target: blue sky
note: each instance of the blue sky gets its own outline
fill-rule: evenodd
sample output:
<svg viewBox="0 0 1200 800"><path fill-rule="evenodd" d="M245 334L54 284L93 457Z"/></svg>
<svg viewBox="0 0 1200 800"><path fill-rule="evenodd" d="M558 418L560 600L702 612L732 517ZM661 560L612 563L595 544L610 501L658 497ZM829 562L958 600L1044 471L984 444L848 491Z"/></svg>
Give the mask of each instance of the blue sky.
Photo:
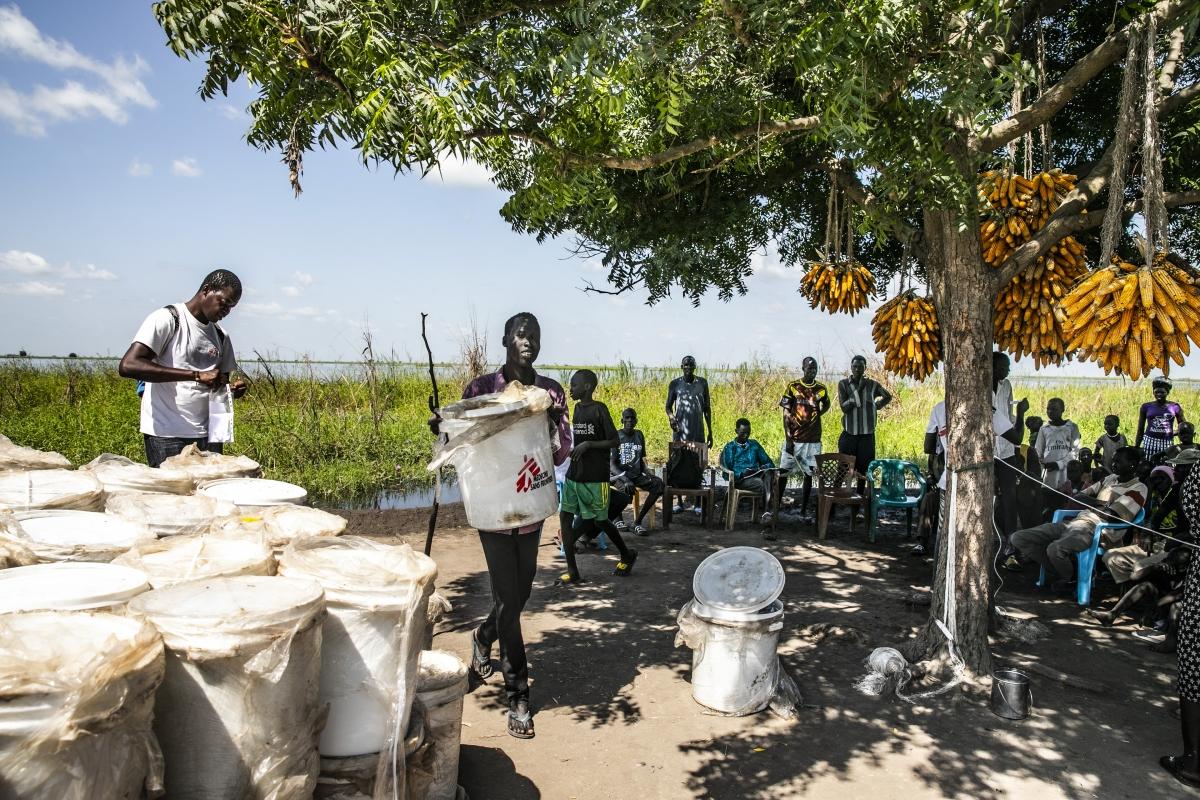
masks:
<svg viewBox="0 0 1200 800"><path fill-rule="evenodd" d="M492 358L499 356L500 325L510 313L530 309L543 320L543 362L674 364L687 352L711 366L758 358L795 365L810 352L840 372L854 352L870 352L869 314L833 317L811 310L795 291L800 275L762 254L746 295L725 304L712 296L697 309L681 299L646 307L641 296L602 297L581 292L585 283L605 280L597 266L569 256L565 242L538 243L513 232L497 214L505 196L490 186L480 167L460 164L425 179L366 170L350 149L307 155L302 198L293 198L277 154L255 151L242 140L251 90L241 83L228 98L202 103L196 91L203 66L171 55L147 2L64 0L0 4L0 249L0 354L24 349L34 354L120 355L147 312L190 297L203 274L219 265L238 272L247 291L226 326L243 358L256 351L285 357L356 358L369 325L379 351L423 358L418 315L429 312L435 356L453 361L473 316L488 336ZM1092 366L1073 366L1072 374L1100 375ZM1195 357L1180 374L1200 375ZM1026 361L1015 372L1033 371Z"/></svg>

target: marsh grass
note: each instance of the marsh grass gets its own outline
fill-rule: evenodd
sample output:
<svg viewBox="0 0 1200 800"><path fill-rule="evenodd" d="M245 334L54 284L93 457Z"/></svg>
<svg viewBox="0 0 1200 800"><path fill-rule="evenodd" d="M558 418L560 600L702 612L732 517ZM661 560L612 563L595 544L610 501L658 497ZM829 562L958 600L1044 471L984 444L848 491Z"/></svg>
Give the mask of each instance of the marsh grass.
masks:
<svg viewBox="0 0 1200 800"><path fill-rule="evenodd" d="M431 440L426 426L429 383L425 367L379 360L369 351L361 363L346 363L334 369L308 361L292 365L282 374L265 355L245 362L252 389L237 405L237 440L227 451L246 454L262 463L268 476L304 485L316 499L344 501L369 496L380 490L427 483ZM143 461L143 443L138 431L139 403L132 381L117 377L114 363L73 359L46 366L15 358L0 362L0 432L21 444L60 452L79 465L106 451ZM714 440L718 448L733 437L733 421L743 416L751 420L754 435L776 459L784 442L778 401L793 374L791 368L756 360L745 364L707 369L713 401ZM1060 381L1051 383L1018 376L1013 379L1016 397L1029 396L1032 412L1043 416L1048 398L1063 397L1068 416L1080 425L1087 445L1100 436L1104 414L1119 413L1123 431L1133 440L1138 405L1151 398L1148 385L1106 381ZM601 383L595 396L608 406L617 422L624 407L636 408L652 462L665 462L670 432L664 409L666 386L679 372L673 368L640 367L623 362L596 369ZM877 441L878 456L906 458L922 464L921 446L930 408L944 395L940 376L921 384L900 381L888 385L897 399L882 412ZM443 404L460 397L465 377L479 369L479 363L438 370ZM1178 382L1171 398L1200 415L1200 394L1195 383ZM841 419L836 409L824 418L824 450L834 452ZM547 367L545 373L565 384L574 367ZM820 377L835 394L838 374Z"/></svg>

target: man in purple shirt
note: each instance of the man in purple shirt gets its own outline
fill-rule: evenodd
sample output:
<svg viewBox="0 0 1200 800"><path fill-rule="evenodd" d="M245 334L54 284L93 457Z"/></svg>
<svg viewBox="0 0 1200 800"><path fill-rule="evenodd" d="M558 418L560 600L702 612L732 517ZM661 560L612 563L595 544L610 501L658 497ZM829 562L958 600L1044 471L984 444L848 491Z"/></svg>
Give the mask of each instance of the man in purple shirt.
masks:
<svg viewBox="0 0 1200 800"><path fill-rule="evenodd" d="M493 674L490 658L492 644L498 641L501 666L509 708L507 727L509 734L517 738L533 738L534 730L529 702L528 667L520 621L520 614L531 593L543 523L539 522L517 529L479 532L492 588L493 605L487 618L472 634L471 669L481 681ZM540 326L534 314L522 312L506 320L502 342L506 352L506 364L497 372L481 376L470 383L463 392L463 399L502 391L512 381L545 389L553 401L549 410L554 464L559 466L568 459L571 450L570 421L563 387L552 379L537 374L533 367L540 350Z"/></svg>

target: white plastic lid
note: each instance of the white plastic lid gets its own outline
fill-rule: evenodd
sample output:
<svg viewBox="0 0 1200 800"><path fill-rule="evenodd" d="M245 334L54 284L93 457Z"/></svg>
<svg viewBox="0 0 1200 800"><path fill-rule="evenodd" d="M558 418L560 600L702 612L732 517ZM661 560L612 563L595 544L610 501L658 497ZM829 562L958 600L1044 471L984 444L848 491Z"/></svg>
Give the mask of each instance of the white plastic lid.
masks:
<svg viewBox="0 0 1200 800"><path fill-rule="evenodd" d="M307 498L307 491L302 487L282 481L254 478L227 478L205 482L199 486L197 493L230 502L240 506L266 506L288 504L303 504Z"/></svg>
<svg viewBox="0 0 1200 800"><path fill-rule="evenodd" d="M0 570L0 613L40 610L84 610L120 605L150 588L145 575L140 571L127 567L103 563L81 562L60 562Z"/></svg>
<svg viewBox="0 0 1200 800"><path fill-rule="evenodd" d="M64 505L75 497L82 499L94 495L98 498L102 496L103 488L99 481L91 474L73 470L59 469L13 471L0 473L0 503L15 509L36 509L57 504Z"/></svg>
<svg viewBox="0 0 1200 800"><path fill-rule="evenodd" d="M285 549L279 558L281 575L314 580L323 586L330 601L366 608L407 608L412 601L411 594L414 588L423 594L438 576L435 560L413 550L408 544L387 544L363 537L296 538Z"/></svg>
<svg viewBox="0 0 1200 800"><path fill-rule="evenodd" d="M693 577L693 589L696 600L708 608L736 612L756 612L774 602L783 591L785 580L784 568L772 554L760 548L745 546L724 548L709 556L697 568Z"/></svg>
<svg viewBox="0 0 1200 800"><path fill-rule="evenodd" d="M454 653L442 650L427 650L419 653L417 685L416 690L421 693L441 690L464 680L467 676L467 667L464 661Z"/></svg>
<svg viewBox="0 0 1200 800"><path fill-rule="evenodd" d="M147 616L159 630L168 647L185 652L208 651L218 655L235 653L240 649L293 633L324 610L324 593L316 582L277 577L241 576L197 580L147 592L130 604L130 611Z"/></svg>
<svg viewBox="0 0 1200 800"><path fill-rule="evenodd" d="M22 530L35 546L39 544L57 548L72 548L121 551L134 546L138 541L153 537L145 526L131 520L99 512L68 510L48 510L42 511L21 512L15 515Z"/></svg>

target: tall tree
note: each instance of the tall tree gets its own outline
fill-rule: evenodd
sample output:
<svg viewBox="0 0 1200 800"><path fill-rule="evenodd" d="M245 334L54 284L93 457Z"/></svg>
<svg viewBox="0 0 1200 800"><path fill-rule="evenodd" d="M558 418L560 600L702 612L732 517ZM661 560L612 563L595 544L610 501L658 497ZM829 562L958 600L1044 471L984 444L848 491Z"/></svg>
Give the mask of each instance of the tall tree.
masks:
<svg viewBox="0 0 1200 800"><path fill-rule="evenodd" d="M201 95L208 100L242 75L257 89L248 143L283 155L298 194L305 151L349 142L365 162L426 171L451 154L485 163L509 198L500 211L515 229L541 238L569 234L603 259L613 291L644 291L651 302L676 291L697 302L711 289L724 300L744 292L754 252L773 246L787 265L809 260L824 238L825 202L834 182L858 208L859 254L883 286L910 251L931 289L943 332L950 437L948 463L957 473L955 558L948 571L940 558L930 623L911 649L920 656L937 656L945 645L932 620L946 616L944 585L953 580L955 604L947 620L969 672L987 675L993 439L970 433L989 430L993 302L999 289L1067 234L1086 235L1101 225L1113 158L1114 105L1134 21L1156 20L1163 55L1157 65L1168 206L1174 210L1174 245L1194 257L1200 250L1200 61L1196 54L1198 5L1192 0L1073 0L669 0L639 3L600 0L164 0L153 7L176 53L207 60ZM1006 163L1006 146L1047 125L1056 162L1081 179L1044 228L995 269L980 258L978 173ZM1052 155L1039 136L1030 149L1040 163ZM1124 190L1132 213L1137 181Z"/></svg>

